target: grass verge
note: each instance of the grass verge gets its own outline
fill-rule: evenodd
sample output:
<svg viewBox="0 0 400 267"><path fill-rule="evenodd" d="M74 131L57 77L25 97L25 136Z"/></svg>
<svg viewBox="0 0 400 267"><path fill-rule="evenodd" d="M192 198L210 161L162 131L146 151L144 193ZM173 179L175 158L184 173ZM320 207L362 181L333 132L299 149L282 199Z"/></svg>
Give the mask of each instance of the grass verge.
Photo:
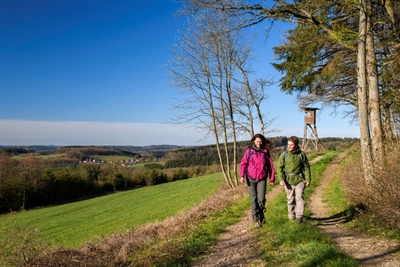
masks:
<svg viewBox="0 0 400 267"><path fill-rule="evenodd" d="M386 225L382 224L382 221L377 219L378 216L373 214L373 212L366 210L364 205L357 203L352 203L346 191L344 190L346 186L343 182L345 178L345 168L350 164L346 159L341 162L339 170L334 174L334 178L328 186L324 195L325 197L323 201L328 204L329 210L331 216L338 216L342 217L343 225L347 228L360 231L372 236L382 236L400 241L400 231L390 225ZM357 176L361 179L362 173Z"/></svg>

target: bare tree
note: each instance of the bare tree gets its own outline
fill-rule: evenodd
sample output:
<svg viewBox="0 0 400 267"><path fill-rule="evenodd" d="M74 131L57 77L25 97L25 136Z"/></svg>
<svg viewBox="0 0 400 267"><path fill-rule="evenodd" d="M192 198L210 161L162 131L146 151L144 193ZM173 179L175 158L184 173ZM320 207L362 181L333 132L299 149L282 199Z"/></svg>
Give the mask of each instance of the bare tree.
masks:
<svg viewBox="0 0 400 267"><path fill-rule="evenodd" d="M10 191L15 191L10 189L13 188L13 184L17 181L18 171L16 167L17 166L17 162L16 160L12 158L12 156L1 150L0 155L0 208L3 208L3 204L6 203L10 203L10 202L13 197L9 198Z"/></svg>
<svg viewBox="0 0 400 267"><path fill-rule="evenodd" d="M21 187L22 200L22 204L21 208L23 211L26 207L27 200L27 191L33 191L37 189L39 185L41 178L42 170L42 166L39 159L32 155L30 155L25 158L21 159L20 163L19 182Z"/></svg>
<svg viewBox="0 0 400 267"><path fill-rule="evenodd" d="M185 31L181 33L178 44L171 50L176 59L167 66L172 79L171 85L180 89L174 108L179 111L174 119L175 123L191 125L205 132L206 136L213 135L215 139L220 163L226 182L232 187L238 186L238 177L237 164L238 160L237 149L237 136L242 134L241 130L244 124L239 120L245 118L238 113L238 101L239 89L245 84L251 85L249 80L243 81L247 76L245 65L249 63L249 59L244 55L249 54L250 45L244 45L243 31L236 30L238 21L224 14L211 9L204 9L190 17ZM260 105L264 98L264 94L255 94L252 101ZM250 85L246 90L246 94L252 93ZM258 115L262 122L263 118L260 111Z"/></svg>
<svg viewBox="0 0 400 267"><path fill-rule="evenodd" d="M236 94L234 98L235 102L236 112L243 117L238 120L238 131L243 132L250 136L254 136L258 132L264 135L268 133L279 132L281 129L272 126L276 118L275 117L271 118L270 113L264 114L261 109L262 105L268 100L268 96L266 93L267 87L273 84L271 80L259 79L250 84L250 82L247 73L242 71L238 68L243 76L243 80L235 92ZM259 124L259 131L255 131L255 127Z"/></svg>
<svg viewBox="0 0 400 267"><path fill-rule="evenodd" d="M217 35L207 30L208 25L204 25L207 21L198 16L197 23L190 21L186 31L181 33L179 43L171 50L176 59L167 66L170 72L172 80L171 85L180 89L179 96L176 100L175 109L179 110L179 114L174 119L175 122L180 124L193 125L198 129L206 132L206 136L213 134L215 138L221 167L226 181L229 185L233 187L234 183L230 177L230 172L226 168L222 156L220 146L220 137L227 138L226 133L227 129L225 111L223 107L223 79L222 68L218 56L220 53L215 42Z"/></svg>
<svg viewBox="0 0 400 267"><path fill-rule="evenodd" d="M237 27L248 27L266 20L276 20L294 22L307 29L311 26L315 27L321 35L325 34L327 41L334 42L343 48L357 52L357 107L360 125L360 130L363 164L366 170L365 178L369 180L374 176L374 169L382 157L382 127L381 123L382 117L378 81L378 68L376 58L377 50L375 44L377 33L373 28L382 23L387 23L386 32L398 32L396 23L399 7L398 3L390 1L374 0L359 0L357 4L352 1L321 1L317 0L303 1L297 1L276 0L268 2L212 0L208 1L200 0L182 0L186 5L186 12L196 12L200 9L211 8L234 17L243 18L243 23ZM306 84L296 83L301 86L297 88L293 87L294 91L301 91L311 84L313 76L306 73L302 81ZM317 58L319 53L323 53L328 46L321 46L316 54ZM314 74L319 74L313 71L314 66L309 66L307 70ZM379 21L373 20L376 14L380 14ZM391 40L398 42L398 35ZM328 58L322 58L322 62L327 62ZM310 42L308 47L313 47L314 44Z"/></svg>
<svg viewBox="0 0 400 267"><path fill-rule="evenodd" d="M120 170L122 169L121 164L117 158L109 158L109 162L107 162L101 166L101 171L99 176L99 180L105 183L110 183L113 187L113 188L114 193L117 189L116 190L116 185L120 175Z"/></svg>

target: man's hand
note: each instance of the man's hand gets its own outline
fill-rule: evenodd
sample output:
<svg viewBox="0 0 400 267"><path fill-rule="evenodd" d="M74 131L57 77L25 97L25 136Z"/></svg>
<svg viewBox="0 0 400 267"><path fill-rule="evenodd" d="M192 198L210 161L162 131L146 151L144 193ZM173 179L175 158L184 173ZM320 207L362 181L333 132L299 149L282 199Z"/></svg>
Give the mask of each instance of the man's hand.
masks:
<svg viewBox="0 0 400 267"><path fill-rule="evenodd" d="M307 181L305 184L306 187L310 186L310 182Z"/></svg>
<svg viewBox="0 0 400 267"><path fill-rule="evenodd" d="M282 180L281 179L280 184L281 186L285 186L285 182Z"/></svg>

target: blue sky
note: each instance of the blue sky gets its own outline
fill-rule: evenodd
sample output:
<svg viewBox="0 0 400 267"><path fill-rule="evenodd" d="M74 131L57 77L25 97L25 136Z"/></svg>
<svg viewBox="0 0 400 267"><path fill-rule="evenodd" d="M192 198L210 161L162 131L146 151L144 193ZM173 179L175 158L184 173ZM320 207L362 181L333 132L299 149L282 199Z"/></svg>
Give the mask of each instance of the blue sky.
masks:
<svg viewBox="0 0 400 267"><path fill-rule="evenodd" d="M204 133L169 123L174 116L172 105L177 89L168 86L168 71L165 67L172 56L168 49L176 43L176 32L183 29L185 18L173 16L180 5L169 0L97 1L46 1L13 1L0 0L1 53L0 58L0 145L155 145L159 144L190 145L211 144L215 141L211 138L202 141ZM276 119L273 126L283 130L270 136L303 135L304 115L295 103L295 96L285 95L276 85L268 89L269 99L266 103L264 112ZM327 109L317 113L317 128L320 137L359 137L359 127L351 124L339 114L335 117L331 115L332 110ZM258 62L256 68L262 77L266 75L278 79L279 75L269 64L275 60L270 48L282 41L283 29L276 28L272 31L270 39L261 38L257 46Z"/></svg>

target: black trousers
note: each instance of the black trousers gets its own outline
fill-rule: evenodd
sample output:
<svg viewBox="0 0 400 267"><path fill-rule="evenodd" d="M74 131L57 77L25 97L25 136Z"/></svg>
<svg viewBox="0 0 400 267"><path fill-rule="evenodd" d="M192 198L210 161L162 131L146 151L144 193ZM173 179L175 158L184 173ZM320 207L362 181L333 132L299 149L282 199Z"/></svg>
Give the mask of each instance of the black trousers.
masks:
<svg viewBox="0 0 400 267"><path fill-rule="evenodd" d="M265 218L264 215L266 198L265 200L266 188L266 179L258 180L257 180L250 178L246 178L249 194L250 195L251 207L252 218L254 222L258 221L263 222Z"/></svg>

